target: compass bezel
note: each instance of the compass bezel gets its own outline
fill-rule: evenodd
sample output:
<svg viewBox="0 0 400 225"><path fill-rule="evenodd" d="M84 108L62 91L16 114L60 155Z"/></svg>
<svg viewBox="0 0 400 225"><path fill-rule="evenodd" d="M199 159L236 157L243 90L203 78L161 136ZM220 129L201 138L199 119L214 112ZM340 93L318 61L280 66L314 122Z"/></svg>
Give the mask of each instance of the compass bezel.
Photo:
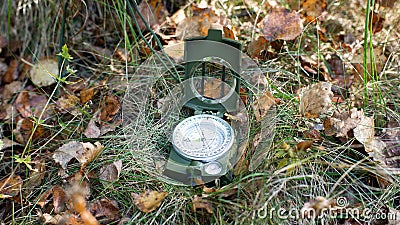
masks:
<svg viewBox="0 0 400 225"><path fill-rule="evenodd" d="M172 143L175 150L178 154L185 158L190 160L194 160L206 162L210 162L215 160L219 158L229 151L233 145L235 136L233 128L224 120L216 116L207 114L200 114L185 119L178 124L175 128L172 135ZM222 133L223 137L222 136L223 141L218 144L218 148L214 148L206 151L203 148L203 153L195 153L202 150L200 149L196 149L194 150L186 148L183 143L183 139L194 125L197 121L200 126L200 122L205 123L203 122L211 123L211 125L215 127L216 131Z"/></svg>

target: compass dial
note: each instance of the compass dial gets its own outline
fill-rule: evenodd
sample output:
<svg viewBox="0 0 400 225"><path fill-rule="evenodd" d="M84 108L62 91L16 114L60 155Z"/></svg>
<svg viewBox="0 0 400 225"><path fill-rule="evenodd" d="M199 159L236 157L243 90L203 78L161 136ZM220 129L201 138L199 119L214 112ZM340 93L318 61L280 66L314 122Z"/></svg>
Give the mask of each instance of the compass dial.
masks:
<svg viewBox="0 0 400 225"><path fill-rule="evenodd" d="M208 162L216 159L224 154L232 147L234 139L234 133L232 127L224 120L216 116L204 114L190 117L184 120L177 125L174 130L172 140L174 148L180 155L188 159L204 161Z"/></svg>

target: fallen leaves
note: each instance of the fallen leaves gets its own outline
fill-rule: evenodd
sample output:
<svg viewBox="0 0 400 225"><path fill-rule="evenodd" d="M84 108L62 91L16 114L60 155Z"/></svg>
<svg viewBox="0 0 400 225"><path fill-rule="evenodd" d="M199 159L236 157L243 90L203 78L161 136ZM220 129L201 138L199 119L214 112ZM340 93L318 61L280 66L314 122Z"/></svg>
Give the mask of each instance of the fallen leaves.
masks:
<svg viewBox="0 0 400 225"><path fill-rule="evenodd" d="M315 22L318 17L323 13L326 8L327 4L325 0L307 0L303 2L302 1L301 7L302 5L302 14L304 15L306 22Z"/></svg>
<svg viewBox="0 0 400 225"><path fill-rule="evenodd" d="M40 60L31 68L30 77L33 83L39 87L44 87L56 83L56 79L55 78L59 76L58 63L55 59L46 58Z"/></svg>
<svg viewBox="0 0 400 225"><path fill-rule="evenodd" d="M90 204L89 208L91 213L93 214L95 218L100 218L104 217L108 219L106 220L109 222L116 220L120 218L119 212L119 208L117 202L113 200L106 199L102 198L104 199L96 200Z"/></svg>
<svg viewBox="0 0 400 225"><path fill-rule="evenodd" d="M296 38L302 33L303 27L300 17L296 12L291 12L290 10L283 8L275 8L264 18L263 27L263 32L264 36L267 41L282 40L292 40Z"/></svg>
<svg viewBox="0 0 400 225"><path fill-rule="evenodd" d="M88 164L97 157L97 156L104 148L99 142L95 142L94 145L88 142L84 143L75 141L71 141L63 145L54 152L53 157L56 163L59 163L63 169L67 169L67 164L74 158L81 163L81 168L85 168L87 164Z"/></svg>
<svg viewBox="0 0 400 225"><path fill-rule="evenodd" d="M12 175L0 181L0 199L5 198L12 198L16 199L19 194L21 190L23 181L22 180L20 176L16 175Z"/></svg>
<svg viewBox="0 0 400 225"><path fill-rule="evenodd" d="M139 194L132 193L132 197L134 198L134 203L138 208L141 211L147 213L154 211L157 207L159 207L166 196L168 196L169 195L165 192L161 192L153 191L148 190L143 193L139 195Z"/></svg>
<svg viewBox="0 0 400 225"><path fill-rule="evenodd" d="M193 199L192 200L192 206L193 212L197 212L201 214L202 212L198 210L202 210L209 214L212 214L213 212L212 204L207 200L203 198L196 195L195 195Z"/></svg>
<svg viewBox="0 0 400 225"><path fill-rule="evenodd" d="M323 113L327 112L332 106L332 101L333 93L331 90L331 84L326 82L321 82L312 85L306 88L301 92L300 97L300 101L299 110L302 115L308 118L317 118Z"/></svg>
<svg viewBox="0 0 400 225"><path fill-rule="evenodd" d="M263 119L267 114L273 105L275 105L276 100L273 96L269 91L265 91L262 95L262 96L257 99L254 104L254 114L258 122L262 121Z"/></svg>
<svg viewBox="0 0 400 225"><path fill-rule="evenodd" d="M98 138L101 134L100 128L97 126L94 118L92 118L89 122L84 132L84 135L88 138Z"/></svg>
<svg viewBox="0 0 400 225"><path fill-rule="evenodd" d="M221 30L223 30L223 36L229 38L234 38L234 35L231 29L228 28L230 22L226 16L223 12L216 12L212 7L205 4L201 4L197 5L193 4L190 9L193 15L189 17L189 16L186 17L184 12L179 11L171 17L173 21L177 22L175 34L178 40L181 40L187 38L199 36L207 36L209 29L218 24Z"/></svg>
<svg viewBox="0 0 400 225"><path fill-rule="evenodd" d="M103 180L110 182L113 182L117 180L118 180L119 177L122 169L122 160L120 160L109 164L103 165L100 170L99 177L102 181Z"/></svg>
<svg viewBox="0 0 400 225"><path fill-rule="evenodd" d="M306 218L314 218L320 215L320 214L323 210L328 208L332 206L332 202L324 197L320 196L318 196L311 200L310 201L305 203L301 210L301 215L302 215ZM311 213L314 212L316 213Z"/></svg>
<svg viewBox="0 0 400 225"><path fill-rule="evenodd" d="M99 119L104 122L108 122L112 120L119 110L120 108L120 104L117 96L106 96L104 102L103 100L101 110L99 115Z"/></svg>

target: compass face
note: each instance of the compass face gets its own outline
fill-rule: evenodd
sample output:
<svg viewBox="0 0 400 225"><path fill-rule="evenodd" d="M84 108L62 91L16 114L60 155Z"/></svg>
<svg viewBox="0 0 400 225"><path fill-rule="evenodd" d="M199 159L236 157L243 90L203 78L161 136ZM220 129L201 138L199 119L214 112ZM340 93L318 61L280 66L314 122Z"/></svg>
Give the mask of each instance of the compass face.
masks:
<svg viewBox="0 0 400 225"><path fill-rule="evenodd" d="M174 148L179 154L185 158L192 160L196 160L208 162L217 159L225 153L232 147L234 139L234 133L232 127L224 120L216 116L203 114L190 117L179 123L175 128L173 132L172 140Z"/></svg>

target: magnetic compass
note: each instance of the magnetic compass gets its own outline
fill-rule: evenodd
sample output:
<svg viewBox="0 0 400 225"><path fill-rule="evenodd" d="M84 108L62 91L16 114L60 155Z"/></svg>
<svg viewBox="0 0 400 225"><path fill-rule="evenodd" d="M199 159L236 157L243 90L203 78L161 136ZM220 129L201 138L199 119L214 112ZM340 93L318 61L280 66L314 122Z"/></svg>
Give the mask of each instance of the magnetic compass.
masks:
<svg viewBox="0 0 400 225"><path fill-rule="evenodd" d="M231 126L225 121L217 116L205 114L201 114L190 117L184 120L177 125L173 131L172 142L174 148L177 153L188 160L196 160L204 162L210 162L222 156L230 150L234 142L234 132Z"/></svg>

